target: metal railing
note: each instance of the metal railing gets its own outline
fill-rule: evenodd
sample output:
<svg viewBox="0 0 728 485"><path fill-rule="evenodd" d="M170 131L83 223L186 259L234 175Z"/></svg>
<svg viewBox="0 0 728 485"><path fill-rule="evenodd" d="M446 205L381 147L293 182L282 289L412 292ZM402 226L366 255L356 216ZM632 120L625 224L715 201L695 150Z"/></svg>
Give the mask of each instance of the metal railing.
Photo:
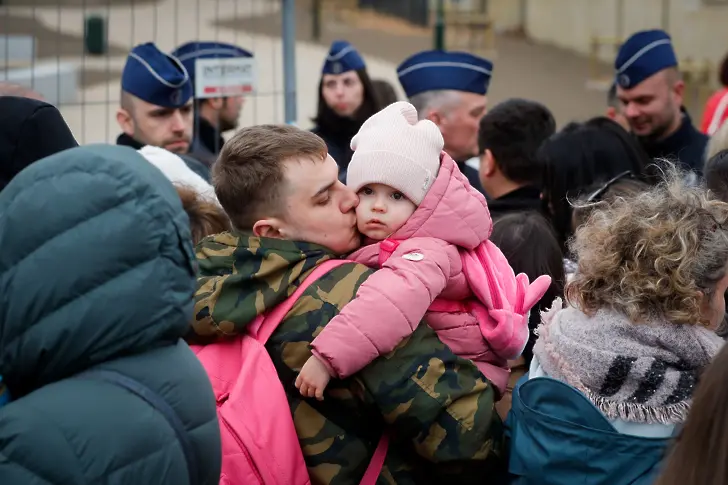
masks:
<svg viewBox="0 0 728 485"><path fill-rule="evenodd" d="M187 41L221 41L238 45L254 53L257 67L257 90L247 97L240 121L241 125L272 122L295 122L297 118L295 55L295 0L0 0L0 81L23 85L39 93L48 101L58 106L80 143L111 142L120 131L116 121L116 112L119 107L121 73L128 53L135 44L152 41L166 52ZM247 25L270 25L268 32L251 34Z"/></svg>
<svg viewBox="0 0 728 485"><path fill-rule="evenodd" d="M408 21L416 25L427 26L430 24L430 0L359 0L359 8L369 8L381 13L391 15Z"/></svg>

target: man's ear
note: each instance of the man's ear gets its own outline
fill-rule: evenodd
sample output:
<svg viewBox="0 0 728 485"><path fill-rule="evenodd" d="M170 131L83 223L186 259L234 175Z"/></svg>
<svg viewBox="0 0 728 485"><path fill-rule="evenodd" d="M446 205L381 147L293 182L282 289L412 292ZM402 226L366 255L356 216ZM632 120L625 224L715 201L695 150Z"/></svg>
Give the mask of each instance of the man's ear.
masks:
<svg viewBox="0 0 728 485"><path fill-rule="evenodd" d="M256 222L253 227L253 232L255 236L262 237L280 239L286 239L287 236L286 231L281 220L276 218L270 218L268 219L263 219Z"/></svg>
<svg viewBox="0 0 728 485"><path fill-rule="evenodd" d="M605 116L612 120L615 120L617 115L617 111L615 107L609 106L611 107L608 107L605 114L607 115Z"/></svg>
<svg viewBox="0 0 728 485"><path fill-rule="evenodd" d="M431 121L440 128L443 118L440 114L440 113L434 110L429 110L428 113L425 118Z"/></svg>
<svg viewBox="0 0 728 485"><path fill-rule="evenodd" d="M685 83L682 79L678 79L674 84L672 88L673 94L676 104L682 105L684 101Z"/></svg>
<svg viewBox="0 0 728 485"><path fill-rule="evenodd" d="M126 110L122 108L118 108L116 116L117 122L124 133L129 136L133 136L135 132L134 122L130 113Z"/></svg>
<svg viewBox="0 0 728 485"><path fill-rule="evenodd" d="M496 171L497 167L496 161L490 149L486 149L482 156L481 155L480 171L484 177L489 177L493 176Z"/></svg>

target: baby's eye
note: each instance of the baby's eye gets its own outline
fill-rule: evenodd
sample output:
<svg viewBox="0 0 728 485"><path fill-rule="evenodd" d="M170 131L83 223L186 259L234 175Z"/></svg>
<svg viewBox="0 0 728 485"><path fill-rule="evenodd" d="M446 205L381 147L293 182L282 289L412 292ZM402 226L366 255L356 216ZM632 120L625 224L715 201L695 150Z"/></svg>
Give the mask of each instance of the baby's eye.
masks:
<svg viewBox="0 0 728 485"><path fill-rule="evenodd" d="M363 187L365 188L360 189L359 194L367 195L371 195L373 192L373 190L372 189L368 187Z"/></svg>
<svg viewBox="0 0 728 485"><path fill-rule="evenodd" d="M400 200L405 198L405 196L400 192L395 192L392 194L392 198L396 200Z"/></svg>

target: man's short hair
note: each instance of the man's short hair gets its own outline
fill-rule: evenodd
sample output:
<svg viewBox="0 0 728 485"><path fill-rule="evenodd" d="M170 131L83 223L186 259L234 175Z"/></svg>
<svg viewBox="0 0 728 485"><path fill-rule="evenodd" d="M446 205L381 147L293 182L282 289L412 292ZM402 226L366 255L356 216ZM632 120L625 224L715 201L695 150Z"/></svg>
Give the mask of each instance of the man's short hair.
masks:
<svg viewBox="0 0 728 485"><path fill-rule="evenodd" d="M135 100L135 96L127 92L122 90L120 96L120 107L128 112L130 115L134 115Z"/></svg>
<svg viewBox="0 0 728 485"><path fill-rule="evenodd" d="M325 142L315 134L290 125L258 125L242 129L224 144L218 159L212 168L212 182L219 201L229 217L234 228L242 231L251 230L254 224L261 218L280 214L281 195L284 189L284 162L294 158L307 157L317 160L324 160L328 154Z"/></svg>
<svg viewBox="0 0 728 485"><path fill-rule="evenodd" d="M495 106L481 119L478 136L479 153L483 154L486 149L491 151L500 170L509 180L519 183L540 183L541 170L538 166L536 154L541 144L555 133L556 127L555 119L549 109L539 103L523 99L510 99Z"/></svg>
<svg viewBox="0 0 728 485"><path fill-rule="evenodd" d="M409 98L410 103L416 108L420 120L426 118L430 110L434 110L446 115L452 109L458 106L460 99L460 92L453 90L436 90L420 93Z"/></svg>

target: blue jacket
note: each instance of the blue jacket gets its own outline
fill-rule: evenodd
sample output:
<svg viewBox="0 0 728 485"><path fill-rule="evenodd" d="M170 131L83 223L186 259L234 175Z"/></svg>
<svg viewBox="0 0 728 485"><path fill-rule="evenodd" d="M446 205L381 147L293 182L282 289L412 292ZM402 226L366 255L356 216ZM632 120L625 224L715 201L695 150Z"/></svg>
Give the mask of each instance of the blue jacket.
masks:
<svg viewBox="0 0 728 485"><path fill-rule="evenodd" d="M506 424L510 434L510 457L509 470L513 478L513 484L564 485L649 485L657 478L661 461L671 440L663 438L645 438L618 433L603 414L581 393L567 384L549 377L541 377L530 379L526 375L513 390L512 408Z"/></svg>
<svg viewBox="0 0 728 485"><path fill-rule="evenodd" d="M221 448L215 401L206 373L182 338L192 314L195 262L187 218L175 189L161 172L131 148L106 145L73 148L38 161L17 175L0 194L0 372L13 400L0 408L0 484L216 485L220 476Z"/></svg>

